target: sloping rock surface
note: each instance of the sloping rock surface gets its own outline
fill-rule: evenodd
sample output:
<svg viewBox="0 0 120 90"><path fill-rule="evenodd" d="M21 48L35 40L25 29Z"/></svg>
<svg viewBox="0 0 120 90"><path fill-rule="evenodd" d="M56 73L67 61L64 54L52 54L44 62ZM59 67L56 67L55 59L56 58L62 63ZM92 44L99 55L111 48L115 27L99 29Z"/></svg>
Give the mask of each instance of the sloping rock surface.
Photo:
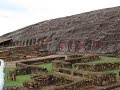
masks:
<svg viewBox="0 0 120 90"><path fill-rule="evenodd" d="M82 47L85 49L81 51L94 51L98 53L110 53L119 54L120 56L120 7L113 7L115 8L110 8L93 11L75 15L66 17L49 20L37 23L18 30L7 34L3 35L4 37L11 38L15 41L25 40L32 39L36 38L37 39L44 37L48 37L46 38L50 40L48 41L51 42L53 46L49 47L52 48L54 50L64 48L64 44L63 47L59 47L59 42L62 40L67 43L71 40L74 40L70 42L77 42L77 41L81 42L81 41L85 43ZM65 47L68 48L63 50L66 51L71 51L67 49L70 47ZM80 47L79 48L80 50Z"/></svg>

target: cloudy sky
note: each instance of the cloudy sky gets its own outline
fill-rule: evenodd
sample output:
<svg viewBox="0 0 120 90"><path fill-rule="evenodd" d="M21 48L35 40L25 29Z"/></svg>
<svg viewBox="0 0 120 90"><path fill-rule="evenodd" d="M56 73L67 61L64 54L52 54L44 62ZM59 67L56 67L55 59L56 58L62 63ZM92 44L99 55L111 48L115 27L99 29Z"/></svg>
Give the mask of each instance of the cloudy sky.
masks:
<svg viewBox="0 0 120 90"><path fill-rule="evenodd" d="M18 29L35 23L46 20L55 18L67 16L89 11L99 9L110 7L120 6L120 0L0 0L0 35L2 35L4 34Z"/></svg>

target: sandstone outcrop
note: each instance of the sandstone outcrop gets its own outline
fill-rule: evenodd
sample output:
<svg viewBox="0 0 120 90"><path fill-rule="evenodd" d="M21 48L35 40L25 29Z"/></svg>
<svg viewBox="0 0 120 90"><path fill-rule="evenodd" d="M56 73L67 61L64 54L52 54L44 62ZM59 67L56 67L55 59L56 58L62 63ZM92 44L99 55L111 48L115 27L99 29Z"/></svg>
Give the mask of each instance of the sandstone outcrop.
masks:
<svg viewBox="0 0 120 90"><path fill-rule="evenodd" d="M28 45L38 44L44 47L42 47L42 48L53 51L72 52L93 52L102 54L106 54L116 56L120 56L120 7L113 7L115 8L110 8L93 11L66 17L49 20L44 21L39 23L34 24L10 33L8 33L2 36L3 37L7 38L11 38L12 40L10 44L11 46Z"/></svg>

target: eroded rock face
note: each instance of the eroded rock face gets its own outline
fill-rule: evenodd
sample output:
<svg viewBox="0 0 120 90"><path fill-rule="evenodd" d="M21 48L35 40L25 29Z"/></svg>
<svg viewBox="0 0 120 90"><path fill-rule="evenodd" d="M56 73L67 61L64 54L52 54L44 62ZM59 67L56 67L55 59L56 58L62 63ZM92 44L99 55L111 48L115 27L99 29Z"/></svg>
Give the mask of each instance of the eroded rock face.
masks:
<svg viewBox="0 0 120 90"><path fill-rule="evenodd" d="M32 25L26 27L10 33L3 35L3 36L8 38L12 38L13 40L10 45L16 46L17 45L30 45L37 44L41 45L42 43L46 44L46 48L49 50L56 51L60 51L67 52L65 51L76 52L88 52L105 53L117 55L120 55L120 7L113 7L115 8L111 8L99 10L94 11L80 14L66 17L55 19L49 20Z"/></svg>

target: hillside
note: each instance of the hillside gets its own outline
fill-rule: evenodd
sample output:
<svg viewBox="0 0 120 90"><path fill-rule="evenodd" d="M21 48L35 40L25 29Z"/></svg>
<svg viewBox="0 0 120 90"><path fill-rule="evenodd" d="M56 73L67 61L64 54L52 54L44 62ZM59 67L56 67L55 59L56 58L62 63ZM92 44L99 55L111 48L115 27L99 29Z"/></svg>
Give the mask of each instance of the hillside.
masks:
<svg viewBox="0 0 120 90"><path fill-rule="evenodd" d="M94 51L92 52L103 53L111 53L116 55L120 55L120 7L113 7L115 8L110 8L93 11L75 15L49 20L37 23L18 30L4 35L1 37L12 38L13 42L17 41L21 41L33 39L37 39L46 37L47 39L51 44L49 45L49 49L55 50L68 51L73 51L73 52L77 50L81 52ZM78 48L84 48L84 50L78 50ZM64 45L60 47L59 47L60 45L61 42ZM72 49L75 48L75 50L70 50L68 49ZM66 43L68 44L66 47ZM75 43L75 47L74 45Z"/></svg>

